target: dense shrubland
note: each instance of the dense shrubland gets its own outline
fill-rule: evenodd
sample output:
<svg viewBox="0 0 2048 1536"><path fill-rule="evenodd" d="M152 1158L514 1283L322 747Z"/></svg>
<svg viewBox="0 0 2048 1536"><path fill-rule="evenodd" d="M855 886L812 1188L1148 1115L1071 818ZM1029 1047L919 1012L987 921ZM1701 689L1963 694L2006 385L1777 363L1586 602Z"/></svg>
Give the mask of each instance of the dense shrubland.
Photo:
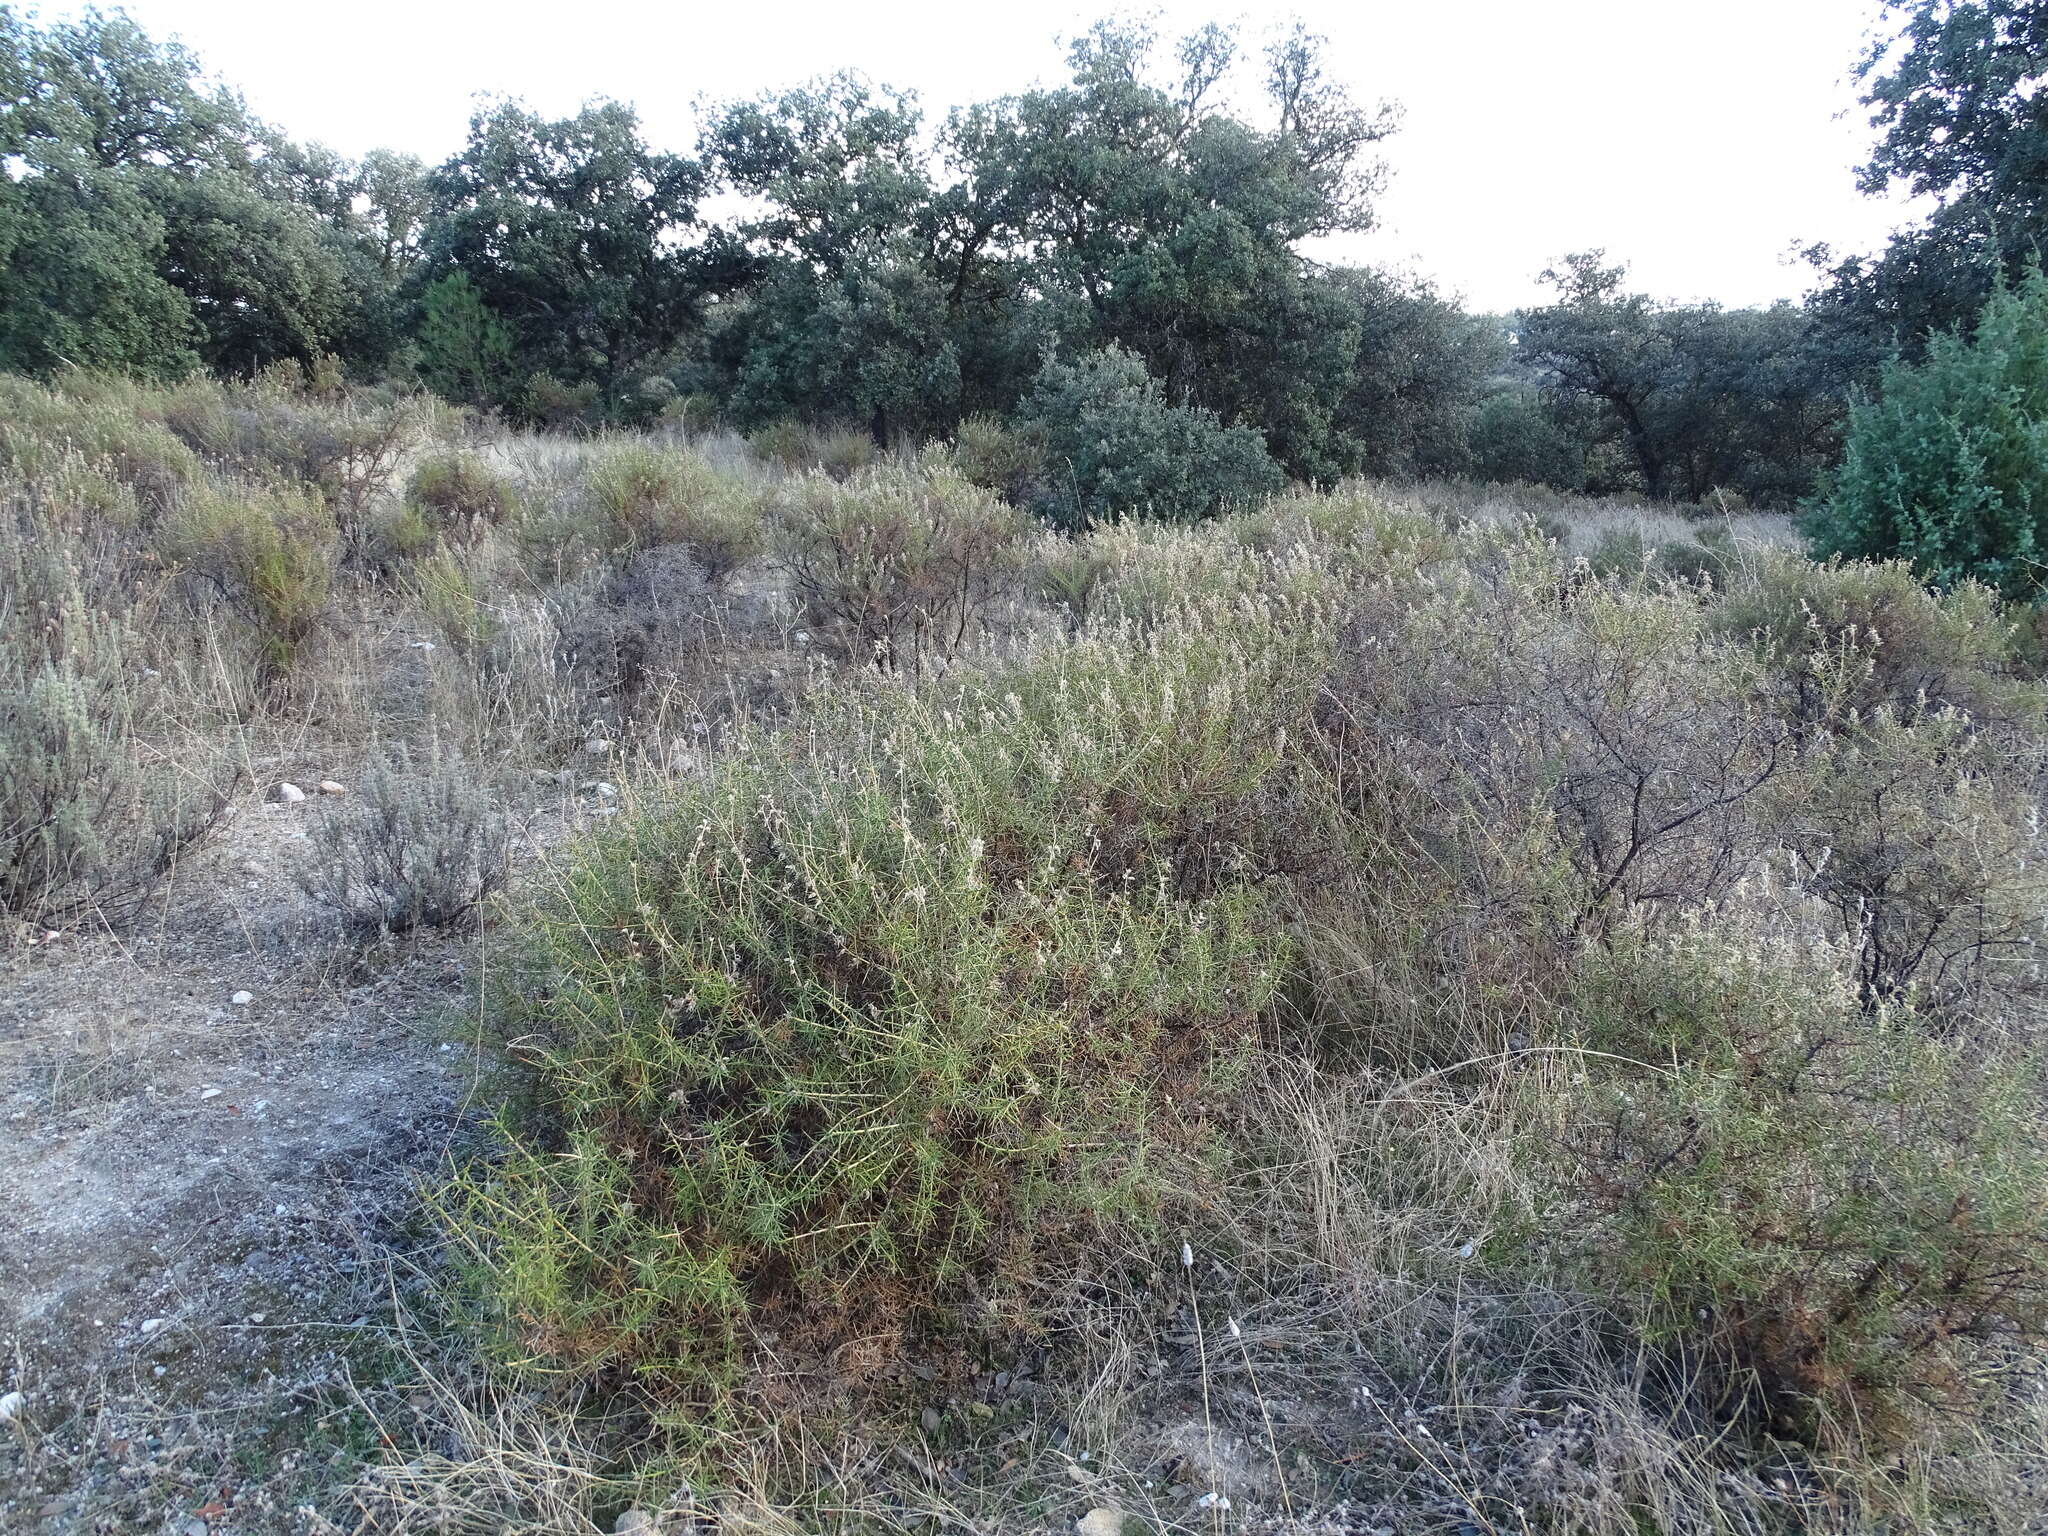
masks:
<svg viewBox="0 0 2048 1536"><path fill-rule="evenodd" d="M343 164L288 144L119 17L36 28L0 9L0 264L0 420L0 907L8 943L52 926L129 924L230 808L265 740L317 740L356 757L355 793L321 805L299 878L329 942L369 966L429 928L478 934L503 1116L434 1192L445 1304L508 1390L577 1426L588 1485L646 1500L723 1490L782 1507L795 1527L912 1520L875 1491L893 1457L945 1492L948 1519L1023 1530L1058 1504L1026 1479L1062 1464L1103 1503L1128 1449L1197 1412L1210 1461L1149 1498L1162 1525L1271 1515L1448 1531L2034 1530L2040 1526L2048 1260L2040 797L2048 775L2048 632L2037 603L2044 280L1999 255L1984 306L1940 307L1910 241L1806 311L1655 304L1594 255L1564 263L1556 304L1496 324L1407 279L1316 267L1298 243L1366 220L1388 116L1344 97L1298 30L1270 49L1263 115L1220 108L1235 41L1205 30L1162 79L1142 30L1099 26L1073 46L1069 82L955 113L932 143L911 99L844 78L713 111L696 158L656 152L615 104L557 123L495 103L446 165ZM361 1496L399 1528L529 1519L546 1464L506 1454L496 1504L452 1516L431 1456L398 1444ZM1924 6L1879 99L1895 125L1878 167L1947 186L1908 151L1915 92L1962 90L1975 44ZM1870 326L1908 302L1943 317L1879 369ZM696 211L719 188L750 194L751 222L715 230ZM1239 1435L1276 1476L1218 1473L1216 1435ZM541 855L518 813L550 795L568 827ZM1052 146L1095 134L1102 159L1080 186ZM91 253L95 284L50 283L60 251ZM1777 515L1810 492L1811 559ZM1028 1411L986 1400L996 1377L1029 1379ZM596 228L602 272L554 260ZM206 242L251 245L224 288Z"/></svg>
<svg viewBox="0 0 2048 1536"><path fill-rule="evenodd" d="M486 1024L504 1054L504 1134L438 1195L460 1308L505 1370L591 1382L644 1422L637 1477L741 1478L788 1498L825 1475L798 1423L885 1444L977 1361L1032 1357L1048 1412L1090 1371L1125 1380L1122 1411L1082 1416L1103 1452L1192 1378L1119 1375L1193 1328L1311 1410L1274 1416L1213 1383L1212 1411L1281 1459L1296 1508L1345 1497L1423 1513L1427 1485L1498 1525L1518 1503L1538 1530L1737 1529L1785 1513L1771 1478L1794 1478L1824 1530L1894 1519L2021 1530L2048 1259L2048 1120L2040 1113L2039 798L2048 733L2035 614L1970 581L1932 594L1902 565L1812 562L1753 518L1685 524L1640 510L1458 490L1286 492L1192 526L1131 519L1050 532L988 488L1019 463L993 430L966 453L884 454L835 478L720 438L508 436L466 418L278 376L254 386L9 382L3 899L24 923L123 922L220 812L251 740L276 730L356 743L365 767L310 840L304 882L341 943L377 947L488 915ZM557 777L602 817L505 892L512 810ZM1386 1426L1355 1396L1359 1372L1396 1401L1459 1404L1426 1456L1355 1452ZM392 459L356 493L308 449L368 423ZM1588 1425L1590 1439L1501 1431L1502 1417ZM217 422L270 423L226 450Z"/></svg>

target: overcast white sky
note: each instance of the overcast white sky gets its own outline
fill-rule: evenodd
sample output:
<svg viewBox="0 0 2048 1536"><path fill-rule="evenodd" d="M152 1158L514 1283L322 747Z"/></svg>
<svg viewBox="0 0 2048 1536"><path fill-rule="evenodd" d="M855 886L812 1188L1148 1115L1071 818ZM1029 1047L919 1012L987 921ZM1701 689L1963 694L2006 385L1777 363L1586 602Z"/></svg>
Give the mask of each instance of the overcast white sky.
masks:
<svg viewBox="0 0 2048 1536"><path fill-rule="evenodd" d="M1871 137L1847 74L1876 18L1877 0L1319 0L1249 11L1190 0L1156 6L1168 33L1211 19L1244 21L1249 42L1293 13L1330 38L1333 69L1363 96L1399 100L1406 120L1386 152L1394 172L1378 231L1317 254L1419 269L1481 308L1509 308L1539 297L1536 273L1564 252L1598 246L1630 263L1638 286L1660 295L1748 304L1801 295L1812 279L1787 253L1795 242L1872 249L1908 211L1856 193L1852 174ZM131 15L156 34L177 34L270 121L352 155L383 145L439 160L459 144L475 92L509 92L552 114L603 94L636 104L655 142L683 150L693 145L696 97L750 94L844 67L918 91L930 112L1060 77L1059 37L1077 32L1112 4L993 5L972 0L580 0L361 0L350 5L269 0L125 0ZM67 15L74 7L46 2L44 16Z"/></svg>

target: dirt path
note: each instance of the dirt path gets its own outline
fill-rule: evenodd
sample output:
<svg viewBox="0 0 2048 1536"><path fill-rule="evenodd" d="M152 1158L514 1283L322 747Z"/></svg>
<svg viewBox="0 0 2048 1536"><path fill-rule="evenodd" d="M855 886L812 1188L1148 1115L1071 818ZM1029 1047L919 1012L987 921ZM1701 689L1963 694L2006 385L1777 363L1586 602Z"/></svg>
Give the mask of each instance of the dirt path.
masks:
<svg viewBox="0 0 2048 1536"><path fill-rule="evenodd" d="M276 1466L279 1423L330 1396L390 1275L387 1245L412 1212L418 1179L445 1159L473 1078L474 1052L459 1043L474 942L455 940L414 948L371 975L330 939L290 877L321 800L284 808L247 794L218 836L186 861L161 911L125 935L67 933L0 958L0 1340L0 1390L23 1394L15 1433L0 1432L0 1531L288 1529L291 1511L276 1507L298 1468Z"/></svg>

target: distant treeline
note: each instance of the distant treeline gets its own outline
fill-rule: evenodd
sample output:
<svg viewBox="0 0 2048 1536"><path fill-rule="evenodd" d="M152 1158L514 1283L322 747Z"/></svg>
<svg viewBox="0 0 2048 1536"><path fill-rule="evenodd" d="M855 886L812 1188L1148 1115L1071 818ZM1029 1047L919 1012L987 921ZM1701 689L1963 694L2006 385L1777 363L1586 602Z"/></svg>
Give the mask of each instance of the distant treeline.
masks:
<svg viewBox="0 0 2048 1536"><path fill-rule="evenodd" d="M1396 109L1357 101L1332 76L1323 41L1296 25L1253 55L1220 26L1166 44L1137 24L1101 23L1070 46L1067 82L925 118L913 96L845 75L710 109L692 154L651 147L630 107L605 101L558 121L501 100L473 115L466 144L439 166L382 150L357 161L291 141L206 76L197 59L114 12L41 26L0 5L0 369L44 375L69 365L165 378L204 368L231 375L332 356L358 377L423 383L446 397L551 427L717 419L748 432L779 422L861 429L884 445L955 436L966 420L992 417L1053 447L1112 430L1218 477L1215 500L1274 478L1459 475L1689 500L1795 503L1837 455L1848 403L1890 357L1971 320L1996 280L2032 256L2048 216L2048 134L2030 84L2048 65L2048 2L1916 0L1895 6L1898 36L1860 71L1880 139L1863 181L1940 195L1941 213L1870 261L1809 252L1823 281L1811 303L1748 311L1654 301L1596 252L1559 263L1553 303L1508 316L1473 315L1421 278L1311 261L1306 241L1369 226Z"/></svg>

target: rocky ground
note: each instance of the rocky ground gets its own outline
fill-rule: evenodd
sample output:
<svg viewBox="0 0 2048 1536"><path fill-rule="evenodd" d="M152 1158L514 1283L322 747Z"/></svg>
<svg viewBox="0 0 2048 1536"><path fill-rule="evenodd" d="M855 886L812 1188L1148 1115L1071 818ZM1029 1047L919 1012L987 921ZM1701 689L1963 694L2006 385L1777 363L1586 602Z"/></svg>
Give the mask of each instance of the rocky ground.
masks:
<svg viewBox="0 0 2048 1536"><path fill-rule="evenodd" d="M239 798L216 836L186 858L161 904L128 930L16 935L0 961L0 1387L0 1531L204 1531L292 1528L292 1491L318 1488L324 1466L353 1460L350 1383L382 1350L395 1304L411 1280L402 1256L418 1238L417 1189L460 1137L479 1062L464 1037L475 980L475 942L448 938L372 955L344 944L292 878L312 822L341 802L313 793L301 804L276 803L276 776L314 785L339 768L289 762Z"/></svg>

